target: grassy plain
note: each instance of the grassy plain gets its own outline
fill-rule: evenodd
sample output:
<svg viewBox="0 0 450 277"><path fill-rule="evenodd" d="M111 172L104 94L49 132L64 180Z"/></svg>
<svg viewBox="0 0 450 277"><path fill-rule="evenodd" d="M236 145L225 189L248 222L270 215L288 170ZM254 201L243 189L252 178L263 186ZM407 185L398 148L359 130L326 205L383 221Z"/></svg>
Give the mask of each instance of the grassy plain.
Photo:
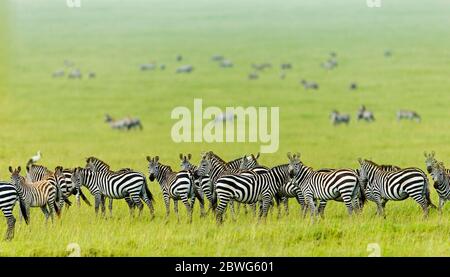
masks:
<svg viewBox="0 0 450 277"><path fill-rule="evenodd" d="M212 150L227 159L259 151L259 143L174 143L169 134L174 121L169 116L175 106L193 106L193 98L202 98L204 106L280 106L280 147L277 153L262 155L261 163L270 166L286 162L286 151L301 151L303 162L314 167L357 167L357 157L363 157L384 163L424 168L423 150L436 150L439 160L450 161L450 132L448 103L450 99L450 10L446 1L382 1L381 8L368 8L363 0L339 1L246 1L230 0L154 1L82 0L81 8L68 8L64 1L25 0L0 3L0 37L5 38L0 45L0 178L9 180L8 166L25 165L28 158L38 150L43 152L42 163L51 167L62 165L69 167L84 165L84 157L95 155L109 162L113 168L131 167L146 173L146 155L160 155L161 161L179 168L178 153L192 153L197 163L201 151ZM130 220L125 204L116 202L113 219L95 218L93 209L86 206L69 208L54 225L45 225L40 209L32 211L32 225L18 224L13 242L0 242L0 256L66 256L68 243L78 243L84 256L368 256L368 243L379 243L382 256L450 256L450 207L445 207L442 218L434 210L425 222L418 206L413 200L387 204L387 220L375 217L375 204L370 203L361 215L349 219L341 203L329 203L325 219L313 225L299 217L298 205L291 200L291 214L278 220L274 214L263 224L257 224L254 218L241 212L234 223L228 218L223 227L217 227L213 218L200 219L196 210L193 224L186 224L184 207L180 224L173 215L168 224L164 224L164 207L158 183L150 183L150 189L156 196L156 219L150 222L147 216ZM140 117L144 125L144 131L114 132L102 121L105 112L117 117L129 115ZM98 78L91 80L52 79L50 73L62 67L65 59L72 60L84 72L95 71ZM396 122L395 113L401 108L417 110L423 117L422 123ZM332 127L328 117L332 109L352 114L350 126ZM356 110L362 103L375 112L376 122L370 124L355 121ZM247 81L251 63L272 62L274 67L260 74L260 79ZM209 59L214 54L221 54L233 61L234 68L222 69ZM140 72L139 64L153 61L167 64L164 71ZM319 65L335 50L339 64L336 70L326 71ZM306 92L298 83L302 78L317 81L321 88L316 92ZM196 68L191 75L175 74L175 68L181 64L192 64ZM291 61L293 69L286 72L286 80L280 80L278 64ZM348 86L353 80L360 85L357 91L349 91ZM382 55L389 48L393 54L389 59ZM185 58L181 63L175 61L177 53ZM1 223L0 234L4 233L7 224ZM432 198L437 203L437 194L432 190Z"/></svg>

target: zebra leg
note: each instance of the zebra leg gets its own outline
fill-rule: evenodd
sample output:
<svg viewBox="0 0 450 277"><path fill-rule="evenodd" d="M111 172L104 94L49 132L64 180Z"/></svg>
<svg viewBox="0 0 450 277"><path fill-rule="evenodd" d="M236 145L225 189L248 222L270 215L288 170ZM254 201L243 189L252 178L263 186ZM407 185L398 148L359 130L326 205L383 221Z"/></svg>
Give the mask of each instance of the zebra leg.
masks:
<svg viewBox="0 0 450 277"><path fill-rule="evenodd" d="M382 200L380 199L376 199L375 201L377 205L377 215L379 216L383 216L381 217L386 218L385 211L384 213L384 208L387 202L387 201Z"/></svg>
<svg viewBox="0 0 450 277"><path fill-rule="evenodd" d="M55 202L53 201L49 203L48 204L49 208L49 212L52 224L54 223L55 206Z"/></svg>
<svg viewBox="0 0 450 277"><path fill-rule="evenodd" d="M286 216L290 215L289 214L289 199L287 196L283 201L285 212Z"/></svg>
<svg viewBox="0 0 450 277"><path fill-rule="evenodd" d="M102 201L102 196L99 194L97 194L93 197L95 197L95 205L94 203L95 209L95 213L97 217L98 215L98 213L100 205Z"/></svg>
<svg viewBox="0 0 450 277"><path fill-rule="evenodd" d="M281 207L280 202L277 206L278 213L277 214L277 219L280 219L281 217ZM286 197L282 197L281 199L281 203L282 201L284 205L285 198L286 200Z"/></svg>
<svg viewBox="0 0 450 277"><path fill-rule="evenodd" d="M109 196L109 205L108 205L110 217L112 218L113 214L112 216L113 202L113 198L110 198Z"/></svg>
<svg viewBox="0 0 450 277"><path fill-rule="evenodd" d="M305 200L301 192L297 192L296 199L299 204L301 208L300 212L302 217L305 218L306 216L307 210L307 206L305 202Z"/></svg>
<svg viewBox="0 0 450 277"><path fill-rule="evenodd" d="M43 211L43 213L45 217L46 223L47 223L49 217L49 213L46 206L42 206L41 208L40 206L42 213Z"/></svg>
<svg viewBox="0 0 450 277"><path fill-rule="evenodd" d="M230 200L229 205L230 203L230 215L233 222L236 221L235 215L234 202L236 201Z"/></svg>
<svg viewBox="0 0 450 277"><path fill-rule="evenodd" d="M187 210L188 215L189 219L189 223L192 223L192 208L187 197L187 196L183 197L182 196L182 201L184 204Z"/></svg>
<svg viewBox="0 0 450 277"><path fill-rule="evenodd" d="M80 198L80 194L78 191L75 196L76 198L77 207L80 207L81 205Z"/></svg>
<svg viewBox="0 0 450 277"><path fill-rule="evenodd" d="M143 196L143 200L146 204L150 211L151 220L155 217L154 213L154 209L152 201L153 200L149 200L151 199L147 197L149 196L145 196L144 198Z"/></svg>
<svg viewBox="0 0 450 277"><path fill-rule="evenodd" d="M440 215L444 214L443 213L443 207L446 201L444 198L440 197L439 196L439 201L438 210Z"/></svg>
<svg viewBox="0 0 450 277"><path fill-rule="evenodd" d="M7 231L5 236L5 240L12 240L14 237L14 233L16 220L12 214L11 215L7 217Z"/></svg>
<svg viewBox="0 0 450 277"><path fill-rule="evenodd" d="M174 204L174 211L177 217L177 221L179 224L180 220L178 210L178 200L173 199L175 200L173 200Z"/></svg>
<svg viewBox="0 0 450 277"><path fill-rule="evenodd" d="M218 225L222 224L223 220L223 214L227 207L229 200L230 202L231 196L232 195L223 194L225 195L219 195L217 196L217 200L219 203L219 204L216 209L216 222Z"/></svg>
<svg viewBox="0 0 450 277"><path fill-rule="evenodd" d="M428 202L425 196L421 194L416 193L416 194L410 196L422 207L423 212L423 216L425 220L428 216Z"/></svg>
<svg viewBox="0 0 450 277"><path fill-rule="evenodd" d="M253 216L256 217L257 202L256 204L256 202L251 204L250 205L252 212Z"/></svg>
<svg viewBox="0 0 450 277"><path fill-rule="evenodd" d="M306 194L304 194L305 196L305 200L307 204L310 209L310 217L313 224L314 220L314 219L316 215L316 211L315 202L312 194L310 193Z"/></svg>
<svg viewBox="0 0 450 277"><path fill-rule="evenodd" d="M318 212L321 218L324 218L324 211L326 207L327 203L327 200L319 200L319 203Z"/></svg>
<svg viewBox="0 0 450 277"><path fill-rule="evenodd" d="M168 220L170 212L170 198L168 194L167 193L163 193L163 198L165 203L166 213L165 217L166 221Z"/></svg>
<svg viewBox="0 0 450 277"><path fill-rule="evenodd" d="M128 196L124 198L126 199L125 200L129 208L130 217L133 217L134 213L134 209L135 209L134 203L130 197Z"/></svg>
<svg viewBox="0 0 450 277"><path fill-rule="evenodd" d="M103 195L101 195L101 203L100 201L101 207L101 211L102 217L105 217L106 215L106 205L105 207L106 197Z"/></svg>
<svg viewBox="0 0 450 277"><path fill-rule="evenodd" d="M260 215L260 220L262 217L264 221L266 220L268 213L268 211L272 203L272 197L270 196L263 196L261 207L261 211L263 212L259 213L263 216L261 217Z"/></svg>

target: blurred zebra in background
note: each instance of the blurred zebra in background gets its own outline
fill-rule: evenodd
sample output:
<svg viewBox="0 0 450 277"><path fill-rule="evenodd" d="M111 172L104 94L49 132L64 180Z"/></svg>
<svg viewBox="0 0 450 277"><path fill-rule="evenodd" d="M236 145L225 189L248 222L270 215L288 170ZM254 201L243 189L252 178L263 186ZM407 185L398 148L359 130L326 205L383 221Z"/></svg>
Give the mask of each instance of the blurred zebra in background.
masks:
<svg viewBox="0 0 450 277"><path fill-rule="evenodd" d="M399 121L403 119L412 120L416 120L414 121L419 122L421 121L421 117L420 116L417 112L409 110L399 110L397 113L397 121Z"/></svg>
<svg viewBox="0 0 450 277"><path fill-rule="evenodd" d="M330 115L331 121L334 126L341 125L339 124L344 123L347 125L349 124L350 120L350 115L348 114L340 114L337 110L333 110Z"/></svg>

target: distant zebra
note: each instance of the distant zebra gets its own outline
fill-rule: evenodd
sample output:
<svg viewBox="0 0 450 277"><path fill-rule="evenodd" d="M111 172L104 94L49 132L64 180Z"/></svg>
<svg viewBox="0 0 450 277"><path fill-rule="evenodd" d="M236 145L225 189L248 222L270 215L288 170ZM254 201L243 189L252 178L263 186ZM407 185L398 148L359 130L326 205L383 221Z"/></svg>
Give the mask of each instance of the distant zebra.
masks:
<svg viewBox="0 0 450 277"><path fill-rule="evenodd" d="M223 60L222 62L221 60L220 67L225 68L229 68L233 67L233 63L229 60Z"/></svg>
<svg viewBox="0 0 450 277"><path fill-rule="evenodd" d="M62 167L57 167L54 174L53 174L46 179L41 181L31 183L26 181L25 177L20 175L21 167L14 169L10 166L9 170L11 174L11 183L16 187L17 191L24 202L26 213L21 215L30 219L30 207L40 207L47 221L49 217L53 220L55 210L58 216L60 215L60 208L59 203L61 195L60 185L63 180Z"/></svg>
<svg viewBox="0 0 450 277"><path fill-rule="evenodd" d="M431 175L432 177L435 182L434 187L439 196L439 202L438 209L441 215L442 213L442 209L446 201L450 200L450 177L448 169L447 170L442 162L437 162L432 165Z"/></svg>
<svg viewBox="0 0 450 277"><path fill-rule="evenodd" d="M129 117L122 119L118 120L114 120L109 114L105 114L105 122L109 124L112 129L124 130L128 130L136 128L139 128L141 131L143 128L140 119L136 118Z"/></svg>
<svg viewBox="0 0 450 277"><path fill-rule="evenodd" d="M306 166L300 161L299 156L289 157L291 166L290 171L290 175L293 180L300 188L301 192L305 199L305 203L309 208L311 212L311 218L313 219L318 212L322 217L328 200L342 201L345 203L349 216L357 208L355 199L357 198L360 190L358 179L358 177L353 169L339 169L323 171L319 172L314 170L310 167ZM315 199L319 200L319 206L317 211L315 205Z"/></svg>
<svg viewBox="0 0 450 277"><path fill-rule="evenodd" d="M134 216L134 208L138 207L140 216L143 208L142 199L149 208L152 220L154 217L153 196L147 185L146 178L142 173L133 171L120 172L98 171L93 171L90 169L76 168L72 175L72 181L77 189L81 189L81 186L86 186L95 199L95 211L97 215L99 208L102 203L102 195L115 199L122 199L127 197L131 200L128 204L131 216ZM102 205L102 214L105 215L105 210Z"/></svg>
<svg viewBox="0 0 450 277"><path fill-rule="evenodd" d="M14 237L14 233L16 220L13 214L13 211L16 201L20 201L19 202L21 213L24 217L26 224L28 224L28 215L26 211L26 208L24 200L18 192L16 188L13 184L4 182L0 182L0 211L1 209L7 222L7 230L5 236L5 240L12 240Z"/></svg>
<svg viewBox="0 0 450 277"><path fill-rule="evenodd" d="M58 70L54 72L53 71L52 77L55 78L63 77L65 73L65 71L61 69L62 70Z"/></svg>
<svg viewBox="0 0 450 277"><path fill-rule="evenodd" d="M253 69L260 71L262 71L267 68L271 68L273 66L269 63L262 63L260 64L252 64Z"/></svg>
<svg viewBox="0 0 450 277"><path fill-rule="evenodd" d="M216 215L216 220L219 225L223 220L223 213L227 207L228 203L232 200L242 203L253 204L262 201L259 217L267 217L268 210L281 185L289 180L289 176L288 171L289 167L288 163L271 168L267 174L258 174L254 173L250 174L227 174L223 175L217 180L216 189L218 204Z"/></svg>
<svg viewBox="0 0 450 277"><path fill-rule="evenodd" d="M357 117L358 121L360 120L364 120L368 122L372 122L376 120L375 119L373 112L370 111L366 109L366 108L363 104L359 109L357 113Z"/></svg>
<svg viewBox="0 0 450 277"><path fill-rule="evenodd" d="M143 71L147 71L154 70L156 68L156 64L152 63L148 63L144 64L141 64L140 66L140 70Z"/></svg>
<svg viewBox="0 0 450 277"><path fill-rule="evenodd" d="M319 89L319 85L315 82L310 82L303 79L302 78L301 83L303 86L305 90L314 89L312 90L317 90Z"/></svg>
<svg viewBox="0 0 450 277"><path fill-rule="evenodd" d="M179 62L183 60L183 56L179 54L176 56L176 61L178 61Z"/></svg>
<svg viewBox="0 0 450 277"><path fill-rule="evenodd" d="M282 70L287 70L292 69L292 64L288 63L282 63L280 67Z"/></svg>
<svg viewBox="0 0 450 277"><path fill-rule="evenodd" d="M92 79L96 78L96 73L94 72L89 72L88 75L89 79Z"/></svg>
<svg viewBox="0 0 450 277"><path fill-rule="evenodd" d="M352 90L356 90L358 87L357 83L353 82L351 84L350 82L349 89Z"/></svg>
<svg viewBox="0 0 450 277"><path fill-rule="evenodd" d="M332 58L330 59L329 59L321 64L322 67L328 70L331 70L338 66L338 63L336 59Z"/></svg>
<svg viewBox="0 0 450 277"><path fill-rule="evenodd" d="M330 115L330 117L331 121L334 126L338 125L342 123L344 123L347 125L349 124L350 120L350 115L348 114L340 114L337 110L333 110Z"/></svg>
<svg viewBox="0 0 450 277"><path fill-rule="evenodd" d="M397 120L399 121L403 119L412 120L416 120L414 121L419 122L421 121L421 117L420 116L417 112L409 110L399 110L397 113Z"/></svg>
<svg viewBox="0 0 450 277"><path fill-rule="evenodd" d="M150 182L151 181L157 180L161 187L166 208L166 218L167 220L170 212L170 199L174 199L174 209L179 222L178 205L178 200L182 201L186 208L189 216L189 222L192 222L192 208L196 197L200 201L203 207L203 200L194 187L194 182L192 173L188 171L173 172L170 166L164 165L159 162L159 156L153 157L147 156L149 175ZM192 198L192 204L188 201ZM201 213L203 216L204 212L202 209Z"/></svg>
<svg viewBox="0 0 450 277"><path fill-rule="evenodd" d="M417 168L406 168L395 171L385 171L372 161L359 159L360 166L360 178L364 184L367 199L376 203L378 215L385 217L384 209L386 204L389 200L399 201L411 197L422 207L425 218L428 216L428 208L429 206L433 207L429 194L428 180L424 172Z"/></svg>
<svg viewBox="0 0 450 277"><path fill-rule="evenodd" d="M255 80L259 78L259 75L255 72L253 72L249 74L248 77L249 80Z"/></svg>
<svg viewBox="0 0 450 277"><path fill-rule="evenodd" d="M213 55L211 58L212 61L221 61L225 58L221 55L215 54L217 55Z"/></svg>
<svg viewBox="0 0 450 277"><path fill-rule="evenodd" d="M185 65L181 66L176 69L176 73L191 73L193 70L194 69L192 65Z"/></svg>
<svg viewBox="0 0 450 277"><path fill-rule="evenodd" d="M82 77L81 71L79 69L75 69L73 70L68 74L68 78L73 79L81 79Z"/></svg>
<svg viewBox="0 0 450 277"><path fill-rule="evenodd" d="M116 173L127 172L129 172L134 171L130 168L124 168L120 169L117 171L113 171L109 168L111 167L103 161L95 157L90 156L86 160L86 167L84 168L88 168L95 172L96 171L104 171ZM108 197L109 201L109 206L108 204L110 216L112 217L113 198ZM127 196L126 195L125 200L127 204L132 206L134 205L131 199ZM104 209L104 197L102 197L102 209Z"/></svg>

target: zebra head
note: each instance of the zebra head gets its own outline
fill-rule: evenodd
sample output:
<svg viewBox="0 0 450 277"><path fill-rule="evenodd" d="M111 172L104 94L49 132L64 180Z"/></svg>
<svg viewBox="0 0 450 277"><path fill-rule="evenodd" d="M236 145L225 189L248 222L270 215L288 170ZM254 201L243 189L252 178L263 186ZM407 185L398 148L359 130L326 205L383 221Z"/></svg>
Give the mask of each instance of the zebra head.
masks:
<svg viewBox="0 0 450 277"><path fill-rule="evenodd" d="M159 160L159 156L152 157L148 156L147 157L147 161L149 162L148 166L149 174L149 180L153 182L158 175L159 173L159 165L160 167Z"/></svg>
<svg viewBox="0 0 450 277"><path fill-rule="evenodd" d="M13 169L10 165L9 167L9 170L11 174L11 182L14 186L18 187L22 185L24 183L25 179L24 177L20 175L21 168L20 165L17 169Z"/></svg>
<svg viewBox="0 0 450 277"><path fill-rule="evenodd" d="M194 169L195 167L190 161L193 155L189 154L187 156L180 153L180 158L181 162L180 167L181 165L181 170L184 170L189 171Z"/></svg>
<svg viewBox="0 0 450 277"><path fill-rule="evenodd" d="M424 152L425 159L425 163L427 170L427 172L431 174L431 173L433 169L434 164L437 162L435 158L435 152L433 151L430 153Z"/></svg>
<svg viewBox="0 0 450 277"><path fill-rule="evenodd" d="M65 177L63 172L63 168L62 166L58 166L55 168L54 175L56 180L58 184L66 183L65 182Z"/></svg>
<svg viewBox="0 0 450 277"><path fill-rule="evenodd" d="M112 117L108 114L105 114L105 122L108 123L113 122L114 121Z"/></svg>
<svg viewBox="0 0 450 277"><path fill-rule="evenodd" d="M246 170L251 169L255 167L259 166L258 159L260 155L259 151L256 156L252 154L248 156L246 155L244 155L241 159L240 157L240 162L239 169L242 170Z"/></svg>
<svg viewBox="0 0 450 277"><path fill-rule="evenodd" d="M293 155L289 152L288 151L287 156L289 160L288 173L291 180L299 173L301 168L300 155L301 154L297 153Z"/></svg>
<svg viewBox="0 0 450 277"><path fill-rule="evenodd" d="M82 185L83 185L84 180L83 179L83 171L87 170L89 169L84 169L80 167L76 167L78 168L75 168L72 174L71 179L72 183L73 183L75 188L78 190L80 190Z"/></svg>
<svg viewBox="0 0 450 277"><path fill-rule="evenodd" d="M437 162L437 161L430 167L432 167L430 175L432 176L432 178L437 184L435 184L435 187L439 185L438 184L442 184L444 181L446 176L445 167L443 163L441 162Z"/></svg>
<svg viewBox="0 0 450 277"><path fill-rule="evenodd" d="M86 158L86 164L85 168L87 168L93 171L94 172L104 171L108 171L110 170L110 166L103 161L95 157L91 156L91 157Z"/></svg>
<svg viewBox="0 0 450 277"><path fill-rule="evenodd" d="M203 154L199 165L196 170L195 175L200 177L204 177L210 174L211 168L212 168L211 163L211 156L212 152L208 152Z"/></svg>
<svg viewBox="0 0 450 277"><path fill-rule="evenodd" d="M358 162L360 165L360 169L358 170L359 174L359 180L365 187L368 183L369 179L369 172L371 168L375 167L375 165L371 162L367 162L369 161L364 159L359 158L358 161Z"/></svg>

